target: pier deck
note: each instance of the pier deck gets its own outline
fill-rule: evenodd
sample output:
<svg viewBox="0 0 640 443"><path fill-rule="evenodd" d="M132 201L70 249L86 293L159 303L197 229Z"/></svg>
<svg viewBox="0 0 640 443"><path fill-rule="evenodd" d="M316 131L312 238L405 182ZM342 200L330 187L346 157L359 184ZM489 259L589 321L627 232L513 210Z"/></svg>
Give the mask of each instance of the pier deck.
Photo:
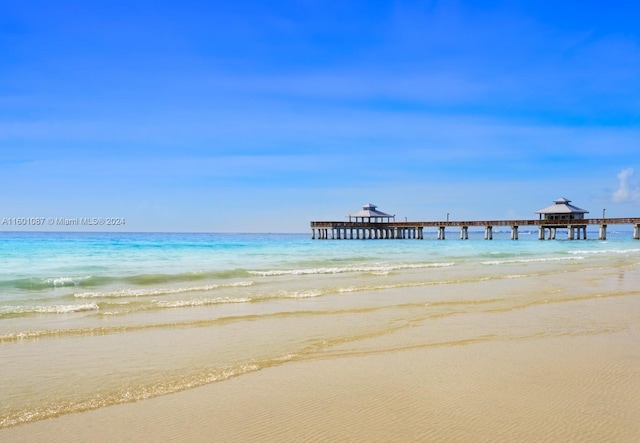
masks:
<svg viewBox="0 0 640 443"><path fill-rule="evenodd" d="M468 227L483 227L485 231L485 239L489 240L493 239L493 226L509 226L511 230L511 240L518 240L518 227L539 227L539 240L550 239L556 239L556 229L567 229L567 239L587 239L586 225L596 225L600 226L598 238L602 240L606 240L606 229L608 225L632 225L634 229L633 234L633 239L640 239L640 217L629 217L625 218L602 218L563 220L529 219L521 220L448 221L408 221L402 222L390 221L386 222L346 221L311 221L312 239L424 239L424 228L438 228L438 240L445 240L445 228L460 227L460 239L468 239Z"/></svg>

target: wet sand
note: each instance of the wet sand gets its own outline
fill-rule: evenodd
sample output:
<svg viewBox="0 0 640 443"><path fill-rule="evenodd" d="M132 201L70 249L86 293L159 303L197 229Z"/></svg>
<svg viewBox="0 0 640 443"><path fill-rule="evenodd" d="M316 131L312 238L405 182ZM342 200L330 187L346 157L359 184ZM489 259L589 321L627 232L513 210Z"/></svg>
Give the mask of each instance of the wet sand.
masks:
<svg viewBox="0 0 640 443"><path fill-rule="evenodd" d="M203 387L134 403L119 405L0 430L0 440L10 442L86 442L143 441L242 442L321 441L367 442L410 441L529 441L632 442L640 437L640 332L634 327L614 332L591 335L463 342L301 362L292 362Z"/></svg>

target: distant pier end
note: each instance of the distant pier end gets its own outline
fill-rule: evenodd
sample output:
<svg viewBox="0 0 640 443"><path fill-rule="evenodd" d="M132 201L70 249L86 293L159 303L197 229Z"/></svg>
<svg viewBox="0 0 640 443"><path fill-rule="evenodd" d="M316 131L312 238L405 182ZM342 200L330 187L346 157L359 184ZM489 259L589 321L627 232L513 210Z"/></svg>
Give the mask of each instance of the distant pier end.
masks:
<svg viewBox="0 0 640 443"><path fill-rule="evenodd" d="M311 239L331 239L335 240L348 239L424 239L424 228L437 228L437 240L445 240L445 228L460 227L460 239L467 240L469 227L484 227L484 240L493 240L493 226L509 226L511 230L511 240L518 240L518 231L521 226L531 227L536 225L539 231L538 240L556 239L557 229L566 229L568 240L587 239L587 225L599 225L598 239L606 240L607 225L633 225L633 239L640 240L640 217L614 218L605 218L603 213L603 218L584 218L588 211L570 204L570 200L562 198L554 200L554 204L538 211L539 219L519 220L433 221L411 221L397 222L395 216L379 211L375 205L367 204L361 210L348 215L348 221L311 221Z"/></svg>

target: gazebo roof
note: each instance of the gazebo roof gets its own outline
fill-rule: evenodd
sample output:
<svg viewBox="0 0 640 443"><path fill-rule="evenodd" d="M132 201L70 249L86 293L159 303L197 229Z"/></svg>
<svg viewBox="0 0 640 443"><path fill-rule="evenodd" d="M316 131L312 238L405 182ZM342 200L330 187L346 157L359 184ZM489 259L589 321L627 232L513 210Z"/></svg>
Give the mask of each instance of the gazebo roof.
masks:
<svg viewBox="0 0 640 443"><path fill-rule="evenodd" d="M571 200L564 198L560 198L554 201L554 205L549 206L540 210L536 211L536 213L541 214L584 214L590 212L570 204Z"/></svg>
<svg viewBox="0 0 640 443"><path fill-rule="evenodd" d="M377 210L377 206L370 203L362 207L364 208L356 213L349 214L349 217L366 218L379 218L396 217L393 215L387 214L381 211Z"/></svg>

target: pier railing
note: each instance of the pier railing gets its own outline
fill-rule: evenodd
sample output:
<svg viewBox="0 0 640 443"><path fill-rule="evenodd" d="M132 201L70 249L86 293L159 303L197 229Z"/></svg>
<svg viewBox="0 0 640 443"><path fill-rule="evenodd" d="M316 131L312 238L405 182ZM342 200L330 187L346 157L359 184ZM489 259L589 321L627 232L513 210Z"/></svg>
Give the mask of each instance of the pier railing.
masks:
<svg viewBox="0 0 640 443"><path fill-rule="evenodd" d="M460 239L468 239L468 227L483 227L485 231L485 239L492 239L493 226L510 226L512 233L510 237L514 240L518 239L518 227L536 226L540 229L539 239L544 239L548 235L548 239L556 239L556 229L568 229L568 239L573 239L582 237L586 239L587 235L586 230L586 225L596 225L600 226L598 239L606 240L606 229L608 225L632 225L634 228L633 239L640 239L640 217L626 217L624 218L602 218L557 220L537 219L502 220L410 221L401 222L393 221L386 222L316 221L311 221L312 238L327 239L400 239L409 238L424 239L424 228L434 227L438 229L438 239L445 240L445 228L460 227Z"/></svg>
<svg viewBox="0 0 640 443"><path fill-rule="evenodd" d="M413 221L399 222L395 221L389 222L360 222L338 221L311 221L311 228L346 227L360 227L364 228L377 226L384 227L438 227L442 226L449 227L474 226L559 226L565 227L571 225L619 225L628 224L632 225L640 223L640 217L633 218L600 218L584 219L562 220L544 220L534 219L514 220L450 221Z"/></svg>

